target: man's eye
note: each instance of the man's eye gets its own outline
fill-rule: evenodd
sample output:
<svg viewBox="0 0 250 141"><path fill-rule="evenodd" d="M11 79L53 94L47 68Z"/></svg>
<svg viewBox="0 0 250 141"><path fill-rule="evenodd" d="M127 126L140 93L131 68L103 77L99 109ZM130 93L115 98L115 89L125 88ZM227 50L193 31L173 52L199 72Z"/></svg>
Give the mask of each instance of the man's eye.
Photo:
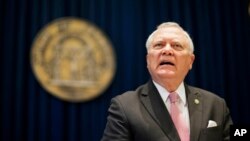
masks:
<svg viewBox="0 0 250 141"><path fill-rule="evenodd" d="M158 43L154 45L154 48L160 48L164 45L162 43Z"/></svg>
<svg viewBox="0 0 250 141"><path fill-rule="evenodd" d="M173 48L177 50L183 50L183 46L179 44L176 43L171 45L172 47Z"/></svg>

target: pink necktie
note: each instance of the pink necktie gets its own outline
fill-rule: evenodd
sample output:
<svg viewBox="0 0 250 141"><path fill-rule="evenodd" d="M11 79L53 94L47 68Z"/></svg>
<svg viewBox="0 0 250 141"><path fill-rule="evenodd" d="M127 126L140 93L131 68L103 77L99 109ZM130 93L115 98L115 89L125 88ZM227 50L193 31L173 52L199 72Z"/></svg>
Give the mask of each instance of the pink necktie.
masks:
<svg viewBox="0 0 250 141"><path fill-rule="evenodd" d="M171 102L170 111L171 117L174 123L180 137L181 141L189 141L189 129L187 123L185 123L184 117L182 117L178 106L179 102L179 95L175 92L169 94L170 102Z"/></svg>

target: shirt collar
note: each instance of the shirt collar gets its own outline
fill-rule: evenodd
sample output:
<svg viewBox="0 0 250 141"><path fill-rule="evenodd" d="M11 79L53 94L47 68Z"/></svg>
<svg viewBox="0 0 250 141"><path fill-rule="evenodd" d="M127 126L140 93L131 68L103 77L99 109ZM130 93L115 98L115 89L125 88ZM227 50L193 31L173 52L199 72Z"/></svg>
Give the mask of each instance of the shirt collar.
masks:
<svg viewBox="0 0 250 141"><path fill-rule="evenodd" d="M157 89L160 95L164 102L166 102L170 93L171 92L169 92L163 87L154 81L153 82ZM175 92L179 95L181 100L184 104L185 106L187 102L186 101L186 96L185 89L183 81L179 86Z"/></svg>

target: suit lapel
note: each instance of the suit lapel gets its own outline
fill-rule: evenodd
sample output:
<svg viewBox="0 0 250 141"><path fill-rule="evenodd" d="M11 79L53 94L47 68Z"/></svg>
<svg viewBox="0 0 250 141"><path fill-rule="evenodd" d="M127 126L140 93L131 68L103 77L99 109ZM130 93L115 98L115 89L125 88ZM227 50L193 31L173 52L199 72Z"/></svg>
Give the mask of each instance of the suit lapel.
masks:
<svg viewBox="0 0 250 141"><path fill-rule="evenodd" d="M198 138L200 133L202 121L202 108L203 100L200 93L192 88L192 87L185 85L187 97L188 97L188 107L189 111L190 125L190 130L191 128L190 135L190 141L198 141Z"/></svg>
<svg viewBox="0 0 250 141"><path fill-rule="evenodd" d="M170 115L166 107L159 94L152 81L150 81L146 86L141 95L141 101L150 114L153 118L158 124L170 140L179 141L180 141L180 139L173 123Z"/></svg>

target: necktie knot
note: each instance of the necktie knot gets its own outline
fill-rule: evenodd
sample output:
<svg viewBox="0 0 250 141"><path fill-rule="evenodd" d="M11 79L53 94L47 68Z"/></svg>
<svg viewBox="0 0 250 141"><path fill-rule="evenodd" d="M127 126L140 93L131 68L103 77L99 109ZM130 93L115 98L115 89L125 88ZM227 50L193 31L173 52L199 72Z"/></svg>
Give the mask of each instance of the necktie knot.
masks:
<svg viewBox="0 0 250 141"><path fill-rule="evenodd" d="M179 95L175 92L173 92L169 94L170 102L173 103L180 101L179 100Z"/></svg>

